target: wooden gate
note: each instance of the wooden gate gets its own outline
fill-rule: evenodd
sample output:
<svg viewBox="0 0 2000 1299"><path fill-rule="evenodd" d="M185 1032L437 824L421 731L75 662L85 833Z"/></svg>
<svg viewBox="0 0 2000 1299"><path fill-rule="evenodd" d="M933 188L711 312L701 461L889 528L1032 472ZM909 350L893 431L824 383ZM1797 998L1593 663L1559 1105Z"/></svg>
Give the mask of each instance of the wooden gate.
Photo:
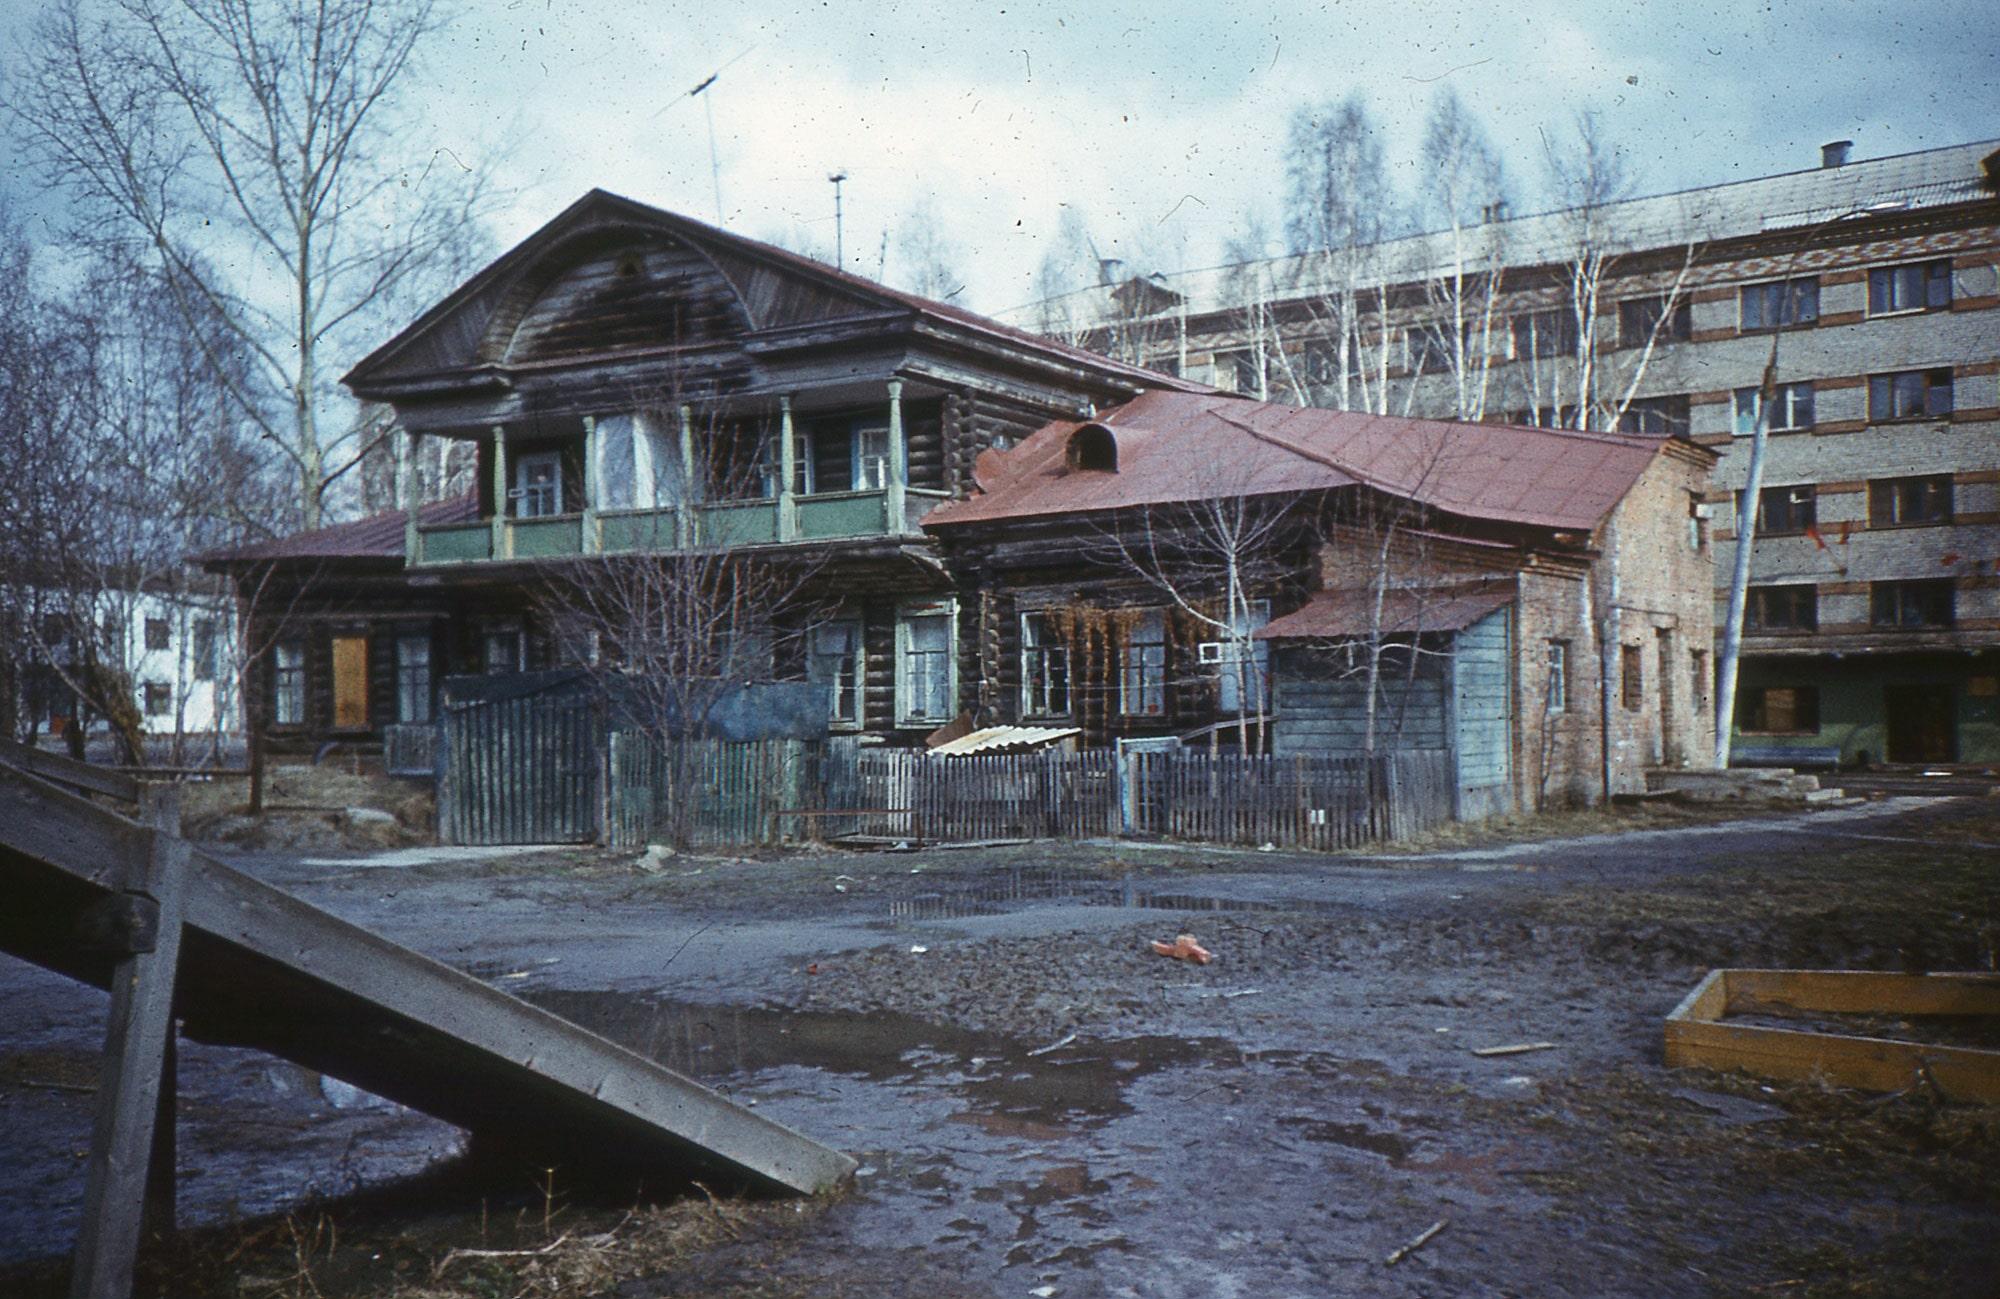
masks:
<svg viewBox="0 0 2000 1299"><path fill-rule="evenodd" d="M588 843L600 835L604 752L603 711L594 694L567 680L553 685L529 681L519 692L453 702L448 695L442 718L443 761L439 795L439 832L442 842L463 845Z"/></svg>

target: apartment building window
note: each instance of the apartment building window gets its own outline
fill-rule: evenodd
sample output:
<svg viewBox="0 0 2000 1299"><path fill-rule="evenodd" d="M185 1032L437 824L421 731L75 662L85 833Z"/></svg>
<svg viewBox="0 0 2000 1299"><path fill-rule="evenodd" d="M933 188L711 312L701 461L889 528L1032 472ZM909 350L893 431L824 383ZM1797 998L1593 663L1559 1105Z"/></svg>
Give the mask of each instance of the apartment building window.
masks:
<svg viewBox="0 0 2000 1299"><path fill-rule="evenodd" d="M861 623L854 619L842 619L829 622L814 628L809 641L808 680L831 688L829 720L837 726L859 726L862 720L861 691L863 668Z"/></svg>
<svg viewBox="0 0 2000 1299"><path fill-rule="evenodd" d="M1526 427L1553 428L1576 428L1575 408L1561 405L1546 405L1530 409L1524 409L1508 412L1501 421L1507 424Z"/></svg>
<svg viewBox="0 0 2000 1299"><path fill-rule="evenodd" d="M1871 582L1871 624L1879 628L1946 628L1955 624L1955 588L1951 579L1900 580Z"/></svg>
<svg viewBox="0 0 2000 1299"><path fill-rule="evenodd" d="M1160 609L1141 610L1126 628L1121 656L1120 711L1125 716L1159 716L1165 713L1167 644L1165 611Z"/></svg>
<svg viewBox="0 0 2000 1299"><path fill-rule="evenodd" d="M947 601L908 605L900 611L897 627L898 655L898 721L905 724L940 723L949 720L953 699L952 660L954 606Z"/></svg>
<svg viewBox="0 0 2000 1299"><path fill-rule="evenodd" d="M1698 714L1706 711L1709 705L1709 693L1711 680L1707 651L1693 648L1690 652L1691 698L1695 709Z"/></svg>
<svg viewBox="0 0 2000 1299"><path fill-rule="evenodd" d="M430 722L432 714L432 678L431 643L428 635L407 635L398 637L395 643L395 658L397 681L397 720L402 723L419 724Z"/></svg>
<svg viewBox="0 0 2000 1299"><path fill-rule="evenodd" d="M1738 731L1753 734L1791 735L1816 734L1819 730L1819 693L1816 686L1767 686L1746 688L1738 694L1736 724Z"/></svg>
<svg viewBox="0 0 2000 1299"><path fill-rule="evenodd" d="M1817 630L1817 587L1809 584L1751 586L1746 593L1745 624L1753 632L1809 632Z"/></svg>
<svg viewBox="0 0 2000 1299"><path fill-rule="evenodd" d="M1619 346L1623 348L1644 347L1648 342L1661 343L1687 341L1692 337L1691 304L1685 297L1676 300L1670 309L1665 294L1623 300L1619 305Z"/></svg>
<svg viewBox="0 0 2000 1299"><path fill-rule="evenodd" d="M1800 535L1816 525L1816 489L1813 484L1764 488L1759 495L1757 518L1757 530L1760 536Z"/></svg>
<svg viewBox="0 0 2000 1299"><path fill-rule="evenodd" d="M1949 416L1953 408L1953 373L1948 367L1925 370L1910 370L1871 375L1869 379L1869 419L1876 422Z"/></svg>
<svg viewBox="0 0 2000 1299"><path fill-rule="evenodd" d="M144 646L147 651L163 651L170 648L171 640L170 624L166 619L149 617L144 620Z"/></svg>
<svg viewBox="0 0 2000 1299"><path fill-rule="evenodd" d="M1810 429L1815 423L1813 382L1806 381L1777 385L1767 427L1769 432L1783 432ZM1761 387L1736 388L1734 395L1734 434L1740 437L1753 436L1761 408Z"/></svg>
<svg viewBox="0 0 2000 1299"><path fill-rule="evenodd" d="M1951 523L1954 512L1952 475L1946 474L1870 480L1868 486L1870 527L1888 527Z"/></svg>
<svg viewBox="0 0 2000 1299"><path fill-rule="evenodd" d="M1048 613L1026 613L1021 619L1022 692L1021 711L1023 716L1066 716L1070 710L1070 685L1068 644L1056 616Z"/></svg>
<svg viewBox="0 0 2000 1299"><path fill-rule="evenodd" d="M1639 711L1643 705L1643 659L1642 646L1635 644L1622 644L1621 649L1621 700L1623 708L1629 711Z"/></svg>
<svg viewBox="0 0 2000 1299"><path fill-rule="evenodd" d="M1951 264L1948 258L1873 269L1869 272L1868 310L1870 316L1950 308L1952 300Z"/></svg>
<svg viewBox="0 0 2000 1299"><path fill-rule="evenodd" d="M1673 436L1686 436L1690 421L1690 399L1686 394L1633 399L1619 417L1620 432Z"/></svg>
<svg viewBox="0 0 2000 1299"><path fill-rule="evenodd" d="M1264 389L1264 373L1259 354L1254 348L1214 353L1212 367L1214 380L1219 384L1227 382L1236 393L1257 397Z"/></svg>
<svg viewBox="0 0 2000 1299"><path fill-rule="evenodd" d="M1511 321L1515 356L1522 359L1578 355L1579 347L1578 325L1575 312L1567 308L1555 308L1516 316Z"/></svg>
<svg viewBox="0 0 2000 1299"><path fill-rule="evenodd" d="M171 715L173 710L173 692L170 685L156 682L147 682L143 688L143 699L144 715L148 718L163 718Z"/></svg>
<svg viewBox="0 0 2000 1299"><path fill-rule="evenodd" d="M305 719L305 646L302 640L293 639L279 642L274 649L273 692L273 721L278 726L301 726Z"/></svg>
<svg viewBox="0 0 2000 1299"><path fill-rule="evenodd" d="M1740 328L1745 331L1769 330L1817 323L1819 312L1819 282L1817 276L1807 276L1742 286L1739 291Z"/></svg>
<svg viewBox="0 0 2000 1299"><path fill-rule="evenodd" d="M1550 715L1565 713L1568 709L1569 695L1569 674L1568 670L1569 642L1561 640L1549 640L1546 650L1547 678L1545 697L1545 712Z"/></svg>
<svg viewBox="0 0 2000 1299"><path fill-rule="evenodd" d="M201 618L193 621L191 628L190 670L194 681L205 682L215 680L218 668L217 624L213 618Z"/></svg>
<svg viewBox="0 0 2000 1299"><path fill-rule="evenodd" d="M1470 363L1474 353L1474 327L1469 323L1461 330L1461 350L1454 350L1451 326L1444 321L1409 328L1405 336L1410 371L1419 374L1452 372L1462 355Z"/></svg>

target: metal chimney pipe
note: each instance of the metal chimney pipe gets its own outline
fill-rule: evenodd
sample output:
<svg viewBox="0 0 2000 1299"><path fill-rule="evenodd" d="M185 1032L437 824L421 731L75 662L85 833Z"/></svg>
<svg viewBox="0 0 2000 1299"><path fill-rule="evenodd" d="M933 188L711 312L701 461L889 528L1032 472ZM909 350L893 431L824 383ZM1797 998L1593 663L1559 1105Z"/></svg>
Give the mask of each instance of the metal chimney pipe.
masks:
<svg viewBox="0 0 2000 1299"><path fill-rule="evenodd" d="M1839 140L1823 144L1822 149L1822 161L1821 165L1823 169L1833 169L1846 165L1854 142L1850 140Z"/></svg>

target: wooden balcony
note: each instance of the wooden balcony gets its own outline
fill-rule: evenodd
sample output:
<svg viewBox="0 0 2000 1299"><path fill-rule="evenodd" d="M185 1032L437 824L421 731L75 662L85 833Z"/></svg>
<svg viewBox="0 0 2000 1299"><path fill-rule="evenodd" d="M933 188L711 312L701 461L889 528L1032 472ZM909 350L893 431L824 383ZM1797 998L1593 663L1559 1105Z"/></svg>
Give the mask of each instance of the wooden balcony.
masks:
<svg viewBox="0 0 2000 1299"><path fill-rule="evenodd" d="M806 542L854 540L918 534L921 517L947 497L946 493L907 488L902 495L902 518L891 519L893 492L880 490L826 493L794 498L788 519L782 502L774 498L718 502L688 508L620 509L528 519L506 519L497 533L492 520L417 528L410 566L555 559L593 553L671 552L691 548L732 548Z"/></svg>

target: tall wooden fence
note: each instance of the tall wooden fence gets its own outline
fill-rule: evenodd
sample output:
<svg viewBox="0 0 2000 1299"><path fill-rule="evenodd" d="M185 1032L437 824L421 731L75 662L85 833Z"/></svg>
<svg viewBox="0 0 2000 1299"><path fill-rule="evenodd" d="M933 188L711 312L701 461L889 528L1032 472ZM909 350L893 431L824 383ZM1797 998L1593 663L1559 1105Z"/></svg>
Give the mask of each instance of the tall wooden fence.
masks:
<svg viewBox="0 0 2000 1299"><path fill-rule="evenodd" d="M609 735L609 791L605 840L613 846L638 847L651 842L678 842L691 846L757 845L794 837L793 816L799 809L820 807L825 746L794 740L731 742L698 739L679 741L668 749L637 731L619 731Z"/></svg>
<svg viewBox="0 0 2000 1299"><path fill-rule="evenodd" d="M529 693L507 698L447 703L442 715L438 834L445 843L475 845L589 843L600 838L601 770L604 748L602 713L589 698L572 691Z"/></svg>

